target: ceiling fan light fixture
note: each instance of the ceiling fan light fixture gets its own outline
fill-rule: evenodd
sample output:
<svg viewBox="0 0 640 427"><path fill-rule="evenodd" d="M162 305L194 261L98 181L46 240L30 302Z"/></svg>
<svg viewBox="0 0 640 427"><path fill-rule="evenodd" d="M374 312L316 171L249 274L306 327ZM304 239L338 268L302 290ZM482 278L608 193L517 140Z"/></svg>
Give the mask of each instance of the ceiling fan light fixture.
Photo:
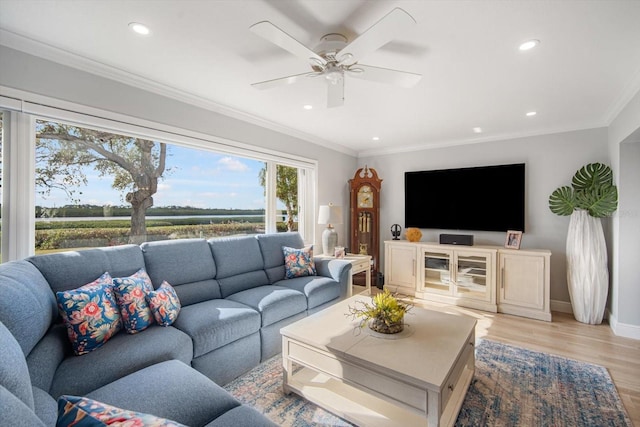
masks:
<svg viewBox="0 0 640 427"><path fill-rule="evenodd" d="M146 25L136 22L132 22L128 24L129 28L134 32L141 35L149 35L150 33L150 29Z"/></svg>
<svg viewBox="0 0 640 427"><path fill-rule="evenodd" d="M535 39L531 39L519 45L519 50L523 51L527 51L534 48L535 47L539 44L540 44L540 40Z"/></svg>
<svg viewBox="0 0 640 427"><path fill-rule="evenodd" d="M341 71L337 70L331 70L325 74L325 79L329 81L331 84L336 85L342 80L343 76Z"/></svg>

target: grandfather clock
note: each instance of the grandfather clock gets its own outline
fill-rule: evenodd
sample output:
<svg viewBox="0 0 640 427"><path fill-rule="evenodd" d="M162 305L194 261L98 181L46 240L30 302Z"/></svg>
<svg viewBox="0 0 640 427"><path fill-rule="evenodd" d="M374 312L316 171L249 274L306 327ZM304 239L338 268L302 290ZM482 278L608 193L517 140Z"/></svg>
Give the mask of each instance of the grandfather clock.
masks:
<svg viewBox="0 0 640 427"><path fill-rule="evenodd" d="M350 189L350 252L358 254L372 255L372 272L373 284L377 283L380 238L380 191L382 179L379 179L375 170L366 166L357 170L353 179L349 179Z"/></svg>

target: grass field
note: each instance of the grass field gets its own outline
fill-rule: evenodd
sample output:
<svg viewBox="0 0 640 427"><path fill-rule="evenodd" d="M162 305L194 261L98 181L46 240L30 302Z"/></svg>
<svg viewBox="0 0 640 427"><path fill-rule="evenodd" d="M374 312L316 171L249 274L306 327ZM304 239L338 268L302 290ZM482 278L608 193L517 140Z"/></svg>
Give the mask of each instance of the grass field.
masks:
<svg viewBox="0 0 640 427"><path fill-rule="evenodd" d="M120 245L129 243L130 224L129 220L116 219L112 220L80 221L46 222L36 222L35 247L36 254L40 254L74 249ZM235 218L231 220L219 220L214 223L210 219L197 218L181 219L153 220L147 221L147 234L143 241L150 241L186 238L210 238L241 234L256 234L264 232L264 224L261 219L251 218ZM278 231L287 231L286 224L282 222L277 224Z"/></svg>

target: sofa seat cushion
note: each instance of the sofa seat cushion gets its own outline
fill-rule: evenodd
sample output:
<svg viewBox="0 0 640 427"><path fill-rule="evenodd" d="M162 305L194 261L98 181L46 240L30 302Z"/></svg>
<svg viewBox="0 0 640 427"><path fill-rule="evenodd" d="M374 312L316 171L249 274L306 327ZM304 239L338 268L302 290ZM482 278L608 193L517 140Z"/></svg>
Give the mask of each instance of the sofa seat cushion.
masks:
<svg viewBox="0 0 640 427"><path fill-rule="evenodd" d="M296 290L302 293L306 296L308 309L314 308L340 297L341 291L340 284L331 278L320 276L307 276L290 279L286 279L275 283L275 285L285 287Z"/></svg>
<svg viewBox="0 0 640 427"><path fill-rule="evenodd" d="M278 426L256 410L246 405L241 405L243 406L236 407L217 418L207 425L207 427L236 427L240 426L263 427L276 427Z"/></svg>
<svg viewBox="0 0 640 427"><path fill-rule="evenodd" d="M263 327L300 313L306 311L307 307L307 300L304 294L298 291L281 286L265 285L239 292L227 297L227 299L241 303L253 308L261 314L262 322Z"/></svg>
<svg viewBox="0 0 640 427"><path fill-rule="evenodd" d="M89 393L86 397L114 406L138 412L145 413L168 419L193 427L204 426L233 408L240 406L239 402L227 392L205 376L189 366L177 360L171 360L149 366Z"/></svg>
<svg viewBox="0 0 640 427"><path fill-rule="evenodd" d="M81 356L70 356L62 361L55 373L50 393L55 399L64 394L83 396L89 392L143 368L163 361L175 359L190 363L193 356L193 347L191 339L187 334L173 327L164 327L153 325L141 333L130 335L122 331L111 338L109 342L94 352Z"/></svg>
<svg viewBox="0 0 640 427"><path fill-rule="evenodd" d="M189 335L193 341L194 358L210 352L225 345L256 332L260 329L261 321L260 314L255 310L243 304L233 301L222 299L214 299L183 307L174 325L177 328Z"/></svg>

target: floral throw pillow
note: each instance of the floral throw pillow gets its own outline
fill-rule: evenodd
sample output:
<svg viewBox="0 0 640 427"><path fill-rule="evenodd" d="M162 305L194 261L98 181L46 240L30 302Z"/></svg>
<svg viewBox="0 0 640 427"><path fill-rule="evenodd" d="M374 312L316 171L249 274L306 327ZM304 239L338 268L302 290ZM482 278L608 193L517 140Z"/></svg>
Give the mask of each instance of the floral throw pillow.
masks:
<svg viewBox="0 0 640 427"><path fill-rule="evenodd" d="M148 303L155 320L160 326L169 326L175 322L181 308L181 305L177 295L173 287L168 282L163 281L161 285L157 290L149 292L147 296Z"/></svg>
<svg viewBox="0 0 640 427"><path fill-rule="evenodd" d="M145 329L153 323L153 317L146 300L147 293L153 290L153 286L149 277L144 269L141 269L129 277L115 278L113 280L114 290L125 330L130 334L135 334Z"/></svg>
<svg viewBox="0 0 640 427"><path fill-rule="evenodd" d="M67 395L62 395L58 400L58 416L56 427L93 427L102 426L151 427L184 427L183 425L176 422L151 415L122 409L83 397L79 397Z"/></svg>
<svg viewBox="0 0 640 427"><path fill-rule="evenodd" d="M113 291L112 277L106 272L94 281L76 289L56 293L59 309L65 325L67 329L67 333L75 354L79 356L90 352L100 347L122 328L122 323Z"/></svg>
<svg viewBox="0 0 640 427"><path fill-rule="evenodd" d="M316 270L313 258L313 245L299 249L288 247L283 247L283 251L285 263L285 278L289 279L297 277L316 275Z"/></svg>

